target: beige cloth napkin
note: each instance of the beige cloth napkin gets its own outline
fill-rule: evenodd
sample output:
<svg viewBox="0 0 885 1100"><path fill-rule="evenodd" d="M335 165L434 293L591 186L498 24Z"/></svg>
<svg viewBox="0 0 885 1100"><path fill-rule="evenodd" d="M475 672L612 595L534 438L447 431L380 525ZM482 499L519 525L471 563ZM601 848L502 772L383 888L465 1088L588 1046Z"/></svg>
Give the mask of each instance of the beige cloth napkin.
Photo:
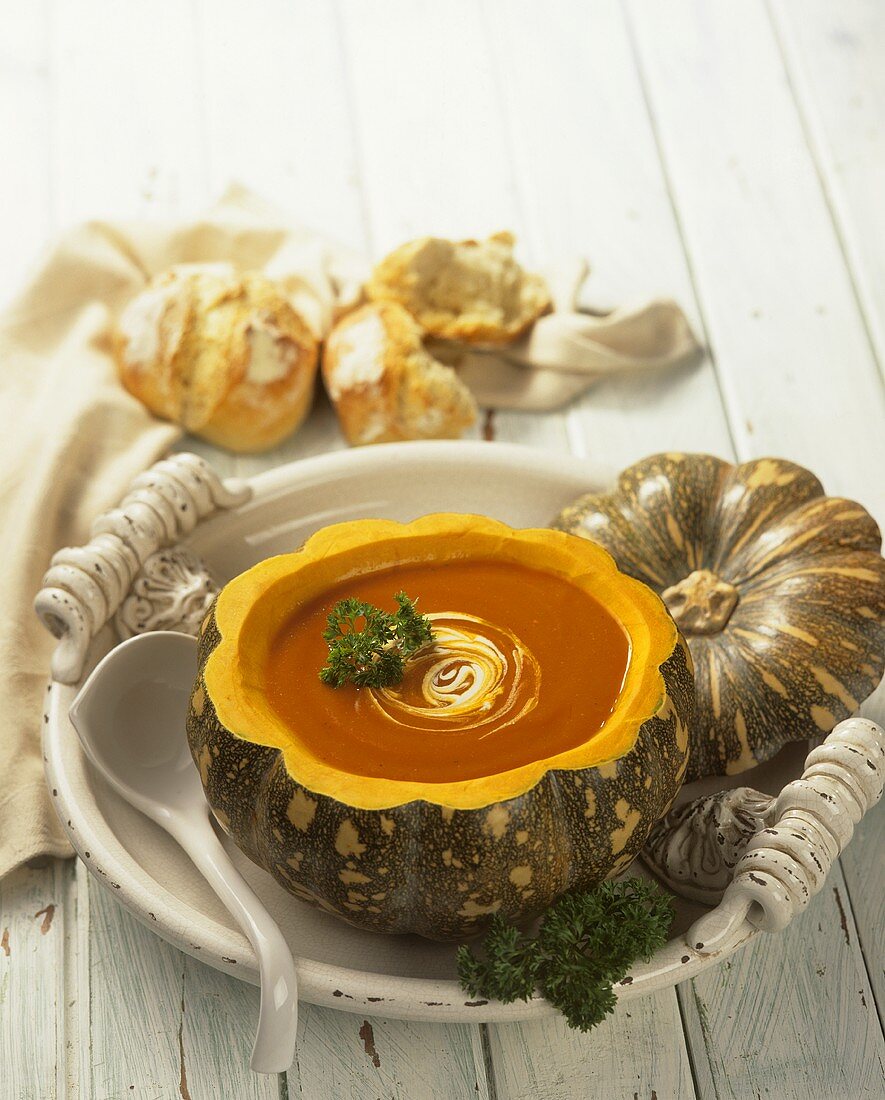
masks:
<svg viewBox="0 0 885 1100"><path fill-rule="evenodd" d="M88 542L91 520L121 498L132 478L171 447L181 433L176 427L155 419L118 384L109 350L110 325L115 312L142 286L149 275L179 262L229 260L244 268L262 268L285 281L296 302L321 333L326 330L338 302L355 296L364 273L362 263L316 234L289 226L278 212L236 187L204 219L181 225L91 223L68 232L48 253L24 289L0 317L0 420L2 551L0 641L0 755L0 876L35 856L71 854L44 783L41 753L42 705L54 641L37 620L31 605L51 556L60 547Z"/></svg>
<svg viewBox="0 0 885 1100"><path fill-rule="evenodd" d="M437 344L438 356L453 365L480 405L519 411L547 411L562 407L607 375L655 373L690 361L701 349L681 308L670 299L656 299L632 308L620 308L602 316L580 311L578 301L588 268L582 260L547 273L555 310L538 320L526 336L506 348L469 348L465 345Z"/></svg>

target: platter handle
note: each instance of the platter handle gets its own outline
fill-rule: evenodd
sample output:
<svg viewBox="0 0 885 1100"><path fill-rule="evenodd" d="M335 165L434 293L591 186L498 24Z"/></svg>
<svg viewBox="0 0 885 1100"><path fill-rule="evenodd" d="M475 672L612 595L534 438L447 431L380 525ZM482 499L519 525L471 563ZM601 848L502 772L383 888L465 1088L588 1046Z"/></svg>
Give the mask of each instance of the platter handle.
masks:
<svg viewBox="0 0 885 1100"><path fill-rule="evenodd" d="M766 933L780 931L808 905L809 899L821 890L830 868L847 845L859 820L881 798L885 781L885 729L862 717L852 717L836 725L823 743L808 754L802 776L784 787L774 805L773 824L755 833L735 866L733 879L725 891L719 907L693 923L684 939L693 949L707 953L721 948L737 931L745 919Z"/></svg>
<svg viewBox="0 0 885 1100"><path fill-rule="evenodd" d="M199 521L221 509L229 509L245 503L252 495L251 487L243 480L222 478L205 459L193 453L181 452L159 461L135 478L117 507L101 514L92 525L90 542L84 547L66 547L54 554L33 605L43 625L59 640L50 663L53 680L72 685L81 679L90 642L120 607L145 560L162 547L169 546L191 532Z"/></svg>

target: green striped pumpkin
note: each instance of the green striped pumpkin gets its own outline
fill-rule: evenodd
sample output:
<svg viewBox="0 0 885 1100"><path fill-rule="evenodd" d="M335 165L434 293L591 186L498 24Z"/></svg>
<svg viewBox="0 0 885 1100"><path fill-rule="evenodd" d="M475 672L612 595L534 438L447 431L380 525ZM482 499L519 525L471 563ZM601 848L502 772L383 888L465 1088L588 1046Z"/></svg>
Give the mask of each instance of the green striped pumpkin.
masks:
<svg viewBox="0 0 885 1100"><path fill-rule="evenodd" d="M885 568L878 525L860 505L846 499L826 497L820 481L805 468L781 459L763 458L736 466L709 455L668 453L651 456L623 471L613 492L583 496L559 515L552 526L593 540L611 552L621 570L651 586L663 599L689 644L695 667L697 702L688 777L739 773L773 756L785 743L827 731L854 712L881 680L885 663Z"/></svg>
<svg viewBox="0 0 885 1100"><path fill-rule="evenodd" d="M435 515L404 524L383 520L360 520L324 528L295 553L267 559L227 584L200 628L198 672L186 720L190 748L215 817L240 848L294 896L362 928L380 932L414 932L433 939L462 939L480 932L496 913L515 921L543 911L566 890L586 887L626 870L677 795L687 763L694 695L690 655L663 603L645 587L617 572L610 556L597 547L550 530L519 531L479 516ZM574 749L509 770L446 783L359 776L323 763L280 726L269 707L261 673L267 644L292 609L340 579L409 561L441 557L455 544L462 555L547 567L594 593L630 633L634 649L620 702L602 729Z"/></svg>

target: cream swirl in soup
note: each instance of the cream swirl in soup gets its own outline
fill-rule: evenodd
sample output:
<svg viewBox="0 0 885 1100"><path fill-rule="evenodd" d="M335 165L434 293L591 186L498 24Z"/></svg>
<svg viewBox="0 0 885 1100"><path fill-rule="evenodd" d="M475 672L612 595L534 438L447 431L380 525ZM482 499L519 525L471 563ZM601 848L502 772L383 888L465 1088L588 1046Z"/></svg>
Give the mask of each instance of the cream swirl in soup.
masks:
<svg viewBox="0 0 885 1100"><path fill-rule="evenodd" d="M435 639L407 661L403 681L397 686L370 690L375 703L383 714L392 721L415 728L434 729L448 725L478 730L480 739L494 729L503 729L529 713L538 703L541 679L540 664L514 633L480 617L458 612L438 612L428 616L432 624Z"/></svg>

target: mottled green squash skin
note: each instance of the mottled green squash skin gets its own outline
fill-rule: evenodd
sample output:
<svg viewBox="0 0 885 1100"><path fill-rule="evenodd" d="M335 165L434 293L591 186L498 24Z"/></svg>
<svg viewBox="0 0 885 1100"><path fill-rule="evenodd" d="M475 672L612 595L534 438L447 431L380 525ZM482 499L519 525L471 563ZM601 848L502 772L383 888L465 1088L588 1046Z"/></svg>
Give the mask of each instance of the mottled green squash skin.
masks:
<svg viewBox="0 0 885 1100"><path fill-rule="evenodd" d="M781 459L763 458L735 466L710 455L659 453L623 471L613 492L588 494L560 513L552 526L597 542L611 553L621 570L661 593L692 649L697 690L697 716L692 732L688 781L702 776L739 773L772 757L785 743L825 733L854 712L881 680L885 666L885 565L881 553L881 535L873 518L855 501L826 497L820 481L805 468ZM707 633L694 629L674 600L700 570L713 575L736 603L720 627Z"/></svg>
<svg viewBox="0 0 885 1100"><path fill-rule="evenodd" d="M300 786L286 771L281 752L239 738L220 724L202 678L206 661L221 639L211 611L199 639L199 670L187 721L188 740L211 806L222 827L249 856L295 896L363 928L386 933L416 933L435 940L462 939L482 931L495 911L517 920L541 911L568 888L589 886L625 869L639 852L653 824L668 810L681 785L686 767L694 694L690 655L681 637L661 669L667 692L656 715L642 725L634 748L614 763L584 770L549 772L523 795L476 810L455 810L420 800L378 811L354 808Z"/></svg>

